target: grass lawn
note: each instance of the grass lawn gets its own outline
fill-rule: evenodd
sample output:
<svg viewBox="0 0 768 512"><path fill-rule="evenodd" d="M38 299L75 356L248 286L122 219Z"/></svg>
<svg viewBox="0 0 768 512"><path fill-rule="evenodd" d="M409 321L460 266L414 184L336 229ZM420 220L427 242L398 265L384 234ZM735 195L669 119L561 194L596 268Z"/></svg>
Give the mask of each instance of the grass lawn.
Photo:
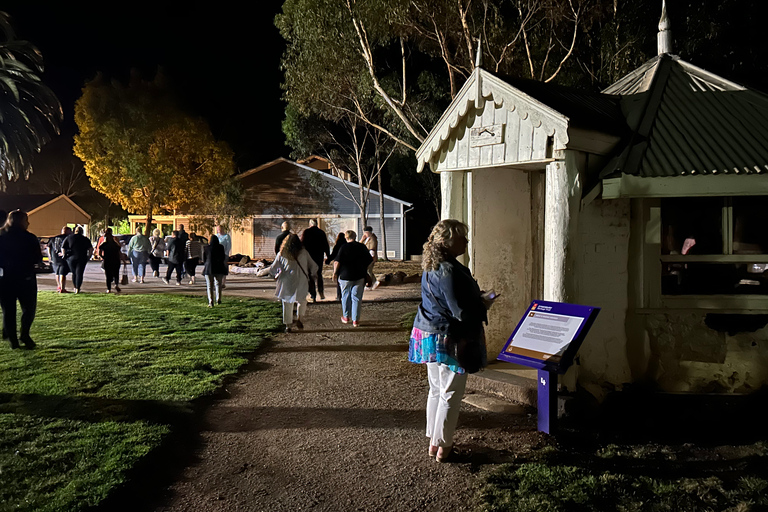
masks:
<svg viewBox="0 0 768 512"><path fill-rule="evenodd" d="M683 512L743 512L768 510L768 482L765 478L765 469L768 465L768 446L764 441L742 446L708 447L704 450L689 445L675 446L644 445L624 446L610 445L591 453L584 450L561 450L551 446L524 456L519 464L508 464L495 468L486 478L481 492L482 510L488 512ZM697 451L705 451L707 455L703 460Z"/></svg>
<svg viewBox="0 0 768 512"><path fill-rule="evenodd" d="M221 306L209 309L204 298L173 295L65 295L43 292L38 294L38 314L31 334L39 346L35 351L0 349L0 510L77 511L98 503L126 479L126 473L173 433L174 418L194 399L214 392L225 376L235 374L266 336L281 326L280 306L276 303L227 297Z"/></svg>

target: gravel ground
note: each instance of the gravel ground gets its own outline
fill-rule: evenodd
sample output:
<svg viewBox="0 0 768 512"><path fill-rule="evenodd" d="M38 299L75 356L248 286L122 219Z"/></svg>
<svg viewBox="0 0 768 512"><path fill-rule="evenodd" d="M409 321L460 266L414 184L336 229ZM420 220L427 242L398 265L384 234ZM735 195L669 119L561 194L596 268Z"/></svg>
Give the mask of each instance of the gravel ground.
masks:
<svg viewBox="0 0 768 512"><path fill-rule="evenodd" d="M453 464L439 464L427 456L428 442L423 432L427 369L407 362L407 333L399 325L400 317L418 305L412 300L397 297L364 304L362 324L358 329L341 324L339 303L325 302L310 305L304 332L281 335L257 357L252 370L227 387L228 397L215 402L205 414L200 447L189 465L151 509L162 511L213 511L382 510L471 510L476 507L479 476L492 465L513 460L516 452L543 441L530 416L491 413L464 403L455 440L457 451Z"/></svg>

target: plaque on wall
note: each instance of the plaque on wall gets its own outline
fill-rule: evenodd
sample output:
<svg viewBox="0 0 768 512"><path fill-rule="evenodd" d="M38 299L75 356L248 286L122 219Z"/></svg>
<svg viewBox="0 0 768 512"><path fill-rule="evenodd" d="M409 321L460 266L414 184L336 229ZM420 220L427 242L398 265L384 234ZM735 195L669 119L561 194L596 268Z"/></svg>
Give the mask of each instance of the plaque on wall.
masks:
<svg viewBox="0 0 768 512"><path fill-rule="evenodd" d="M471 128L470 133L470 147L479 147L503 143L503 132L504 124L494 124L496 125L491 125L474 128Z"/></svg>

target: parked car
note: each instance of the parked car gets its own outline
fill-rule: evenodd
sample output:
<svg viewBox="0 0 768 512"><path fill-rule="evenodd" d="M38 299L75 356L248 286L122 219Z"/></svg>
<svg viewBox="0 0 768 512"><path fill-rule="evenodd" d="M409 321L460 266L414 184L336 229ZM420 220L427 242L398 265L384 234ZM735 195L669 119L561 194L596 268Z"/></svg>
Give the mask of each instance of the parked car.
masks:
<svg viewBox="0 0 768 512"><path fill-rule="evenodd" d="M38 237L38 239L43 256L43 262L35 264L35 273L52 273L53 270L48 257L48 252L47 247L50 237Z"/></svg>

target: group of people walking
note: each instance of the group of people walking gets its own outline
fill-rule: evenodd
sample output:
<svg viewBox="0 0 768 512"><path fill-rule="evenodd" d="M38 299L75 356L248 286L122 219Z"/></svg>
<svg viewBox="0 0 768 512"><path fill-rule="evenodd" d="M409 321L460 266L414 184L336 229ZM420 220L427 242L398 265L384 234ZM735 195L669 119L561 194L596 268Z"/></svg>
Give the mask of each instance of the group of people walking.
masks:
<svg viewBox="0 0 768 512"><path fill-rule="evenodd" d="M167 243L160 229L155 229L150 237L145 236L140 226L127 245L128 260L131 264L133 283L145 284L147 262L151 267L154 277L160 278L160 264L165 256L168 261L168 269L162 281L168 285L175 269L176 283L180 286L184 276L188 276L191 284L195 284L197 267L203 263L202 274L206 281L209 307L221 303L221 293L228 270L228 260L231 249L231 238L222 226L216 226L216 235L211 238L210 245L204 245L195 233L187 233L182 225L174 231ZM77 226L73 234L71 228L65 226L59 235L51 238L48 243L49 258L55 275L58 293L69 293L66 287L67 276L71 271L75 294L80 292L86 265L94 250L90 240L83 235L83 229ZM108 228L100 239L95 251L102 261L107 293L120 292L120 268L126 261L120 242L115 238L112 229Z"/></svg>
<svg viewBox="0 0 768 512"><path fill-rule="evenodd" d="M452 452L454 434L468 374L451 345L459 338L468 338L482 349L480 368L486 364L484 325L488 321L487 312L498 296L494 293L482 291L468 269L456 259L467 250L469 228L458 220L442 220L435 226L423 248L421 298L410 337L408 361L426 365L429 388L426 405L426 436L429 440L428 454L439 462L447 462ZM333 264L333 277L342 306L341 322L359 326L363 292L366 284L371 285L376 243L372 230L366 226L363 238L368 244L356 241L357 235L352 229L339 234L331 251L325 234L313 220L300 236L291 232L288 223L283 223L283 231L276 241L276 258L268 272L277 279L276 294L283 304L283 319L287 333L295 328L302 329L308 298L323 297L322 263ZM26 212L16 210L8 214L0 210L0 304L3 322L2 334L13 349L36 347L29 333L36 313L37 299L36 265L42 263L42 251L37 237L28 231L29 221ZM209 245L203 249L184 237L183 230L174 231L169 243L160 242L161 234L157 229L148 240L139 229L128 247L136 278L143 283L147 258L158 277L159 258L166 252L169 262L166 284L175 268L180 285L183 264L193 258L203 262L209 308L220 303L231 242L222 227L218 227ZM93 249L82 228L64 227L59 235L48 240L48 248L60 293L67 293L66 276L71 270L75 294L81 291L84 269ZM120 291L118 277L122 260L120 244L114 238L111 229L107 229L97 250L104 264L107 292ZM21 330L17 331L16 302L21 306ZM193 266L187 266L186 271L194 278Z"/></svg>
<svg viewBox="0 0 768 512"><path fill-rule="evenodd" d="M299 235L292 233L288 222L283 223L281 233L276 237L275 244L276 259L268 272L277 279L276 295L283 303L283 320L286 332L296 328L302 329L308 298L314 303L318 298L324 300L323 264L333 264L333 279L337 287L336 298L341 301L342 308L341 323L351 323L356 327L360 325L362 295L375 259L375 252L356 240L358 236L352 229L338 234L333 250L330 249L326 233L317 226L317 221L312 219L309 226ZM366 227L364 237L374 237L372 228Z"/></svg>

